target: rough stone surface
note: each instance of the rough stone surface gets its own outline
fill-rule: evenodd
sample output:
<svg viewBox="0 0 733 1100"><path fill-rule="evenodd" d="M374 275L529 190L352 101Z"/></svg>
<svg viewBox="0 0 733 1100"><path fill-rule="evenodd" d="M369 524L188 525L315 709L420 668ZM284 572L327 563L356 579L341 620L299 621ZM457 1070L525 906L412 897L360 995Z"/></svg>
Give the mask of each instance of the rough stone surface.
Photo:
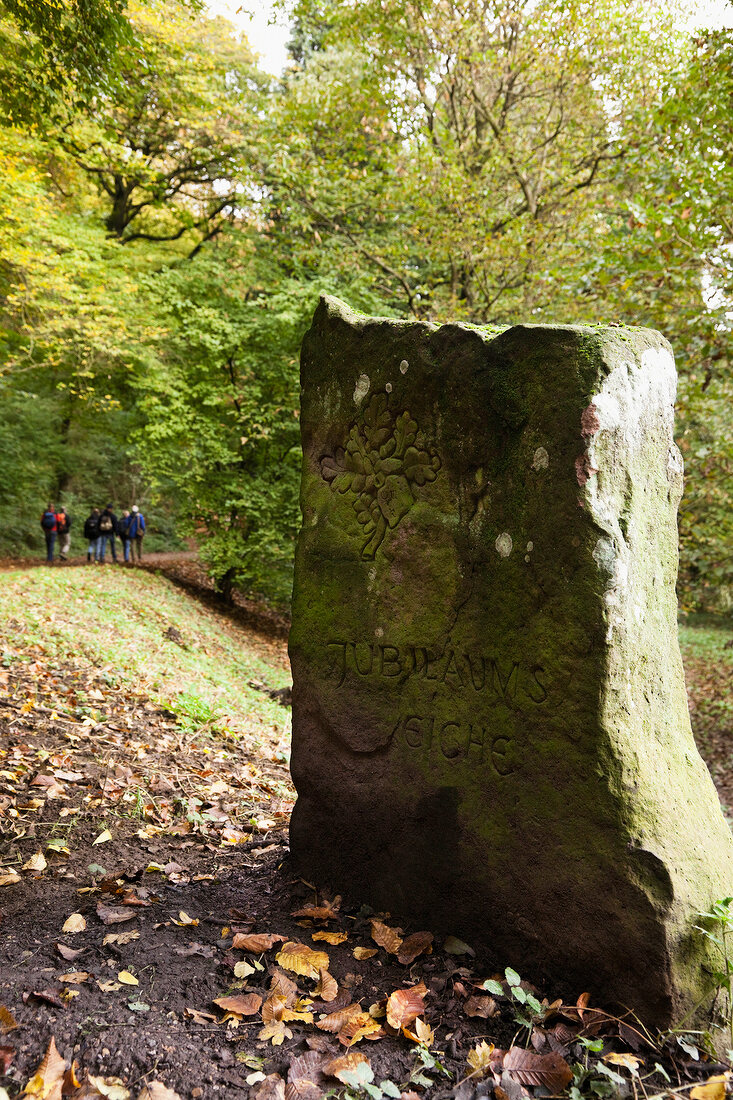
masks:
<svg viewBox="0 0 733 1100"><path fill-rule="evenodd" d="M370 319L327 297L317 309L302 355L303 523L298 543L291 641L294 722L292 772L298 793L290 840L296 867L305 877L495 950L497 961L630 1005L647 1020L663 1026L706 993L704 943L693 927L698 912L733 891L733 846L712 782L692 740L676 628L677 511L683 467L672 437L675 370L669 346L657 332L619 327L518 326L503 330Z"/></svg>

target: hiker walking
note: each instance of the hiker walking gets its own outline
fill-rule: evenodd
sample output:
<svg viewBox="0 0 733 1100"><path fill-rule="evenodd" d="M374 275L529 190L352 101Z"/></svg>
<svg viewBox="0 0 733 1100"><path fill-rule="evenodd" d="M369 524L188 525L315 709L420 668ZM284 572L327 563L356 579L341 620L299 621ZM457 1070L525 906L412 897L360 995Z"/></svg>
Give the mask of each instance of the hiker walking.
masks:
<svg viewBox="0 0 733 1100"><path fill-rule="evenodd" d="M57 519L53 503L49 503L46 508L41 517L40 522L41 527L44 533L46 544L46 560L49 564L53 563L54 554L54 550L57 534Z"/></svg>
<svg viewBox="0 0 733 1100"><path fill-rule="evenodd" d="M111 502L102 512L99 519L99 550L98 561L103 564L105 560L105 553L107 541L109 541L111 549L113 561L117 564L116 544L117 518L113 511L113 505Z"/></svg>
<svg viewBox="0 0 733 1100"><path fill-rule="evenodd" d="M130 510L124 510L118 522L117 533L122 540L123 550L123 559L125 563L129 563L130 559L130 539L128 530L130 519Z"/></svg>
<svg viewBox="0 0 733 1100"><path fill-rule="evenodd" d="M87 556L87 562L97 561L99 556L99 547L100 533L99 526L100 512L98 508L93 508L92 511L85 521L83 531L85 539L88 541Z"/></svg>
<svg viewBox="0 0 733 1100"><path fill-rule="evenodd" d="M138 561L141 561L142 553L142 543L146 528L145 520L137 505L133 505L132 510L127 529L129 538L133 549L133 560L136 552Z"/></svg>
<svg viewBox="0 0 733 1100"><path fill-rule="evenodd" d="M70 547L70 528L72 524L72 520L63 506L56 515L57 534L59 539L59 559L66 562Z"/></svg>

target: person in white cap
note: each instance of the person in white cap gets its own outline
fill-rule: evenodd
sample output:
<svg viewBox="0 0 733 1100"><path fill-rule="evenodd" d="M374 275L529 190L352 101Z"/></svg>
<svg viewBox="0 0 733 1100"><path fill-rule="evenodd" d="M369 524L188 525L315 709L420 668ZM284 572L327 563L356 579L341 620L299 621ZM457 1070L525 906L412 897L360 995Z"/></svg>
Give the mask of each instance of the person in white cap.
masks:
<svg viewBox="0 0 733 1100"><path fill-rule="evenodd" d="M137 553L137 560L140 561L142 556L142 543L146 528L145 520L137 505L133 505L130 516L127 529L128 538L133 550L132 556L133 561Z"/></svg>

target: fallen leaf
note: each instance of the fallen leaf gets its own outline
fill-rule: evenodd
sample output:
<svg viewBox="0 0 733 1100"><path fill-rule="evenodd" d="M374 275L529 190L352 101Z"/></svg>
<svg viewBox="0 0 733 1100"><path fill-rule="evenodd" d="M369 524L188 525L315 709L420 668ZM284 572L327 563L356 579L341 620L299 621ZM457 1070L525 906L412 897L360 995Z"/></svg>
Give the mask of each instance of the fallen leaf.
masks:
<svg viewBox="0 0 733 1100"><path fill-rule="evenodd" d="M98 980L96 984L102 992L113 992L119 990L121 987L120 983L112 980L106 981Z"/></svg>
<svg viewBox="0 0 733 1100"><path fill-rule="evenodd" d="M117 973L117 980L121 983L126 985L135 986L139 985L138 979L131 973L127 970L123 970Z"/></svg>
<svg viewBox="0 0 733 1100"><path fill-rule="evenodd" d="M267 1076L255 1089L253 1095L253 1100L285 1100L285 1083L279 1074L274 1073Z"/></svg>
<svg viewBox="0 0 733 1100"><path fill-rule="evenodd" d="M366 960L375 956L378 954L378 949L374 948L356 947L353 951L353 957L359 961Z"/></svg>
<svg viewBox="0 0 733 1100"><path fill-rule="evenodd" d="M413 934L404 939L398 953L398 961L404 965L409 965L420 955L424 953L431 953L434 936L431 932L421 931Z"/></svg>
<svg viewBox="0 0 733 1100"><path fill-rule="evenodd" d="M236 963L233 970L235 977L242 979L247 977L255 972L255 969L246 961L243 960Z"/></svg>
<svg viewBox="0 0 733 1100"><path fill-rule="evenodd" d="M81 984L89 980L90 975L88 972L78 971L65 973L59 976L59 981L63 983L77 984Z"/></svg>
<svg viewBox="0 0 733 1100"><path fill-rule="evenodd" d="M181 910L178 915L178 921L172 921L179 926L197 926L199 922L198 918L191 918L185 911Z"/></svg>
<svg viewBox="0 0 733 1100"><path fill-rule="evenodd" d="M153 1081L146 1084L138 1095L137 1100L181 1100L179 1094L168 1088L161 1081Z"/></svg>
<svg viewBox="0 0 733 1100"><path fill-rule="evenodd" d="M638 1073L639 1066L642 1064L642 1060L629 1053L615 1053L613 1052L603 1056L603 1061L609 1064L621 1066L628 1069L635 1077Z"/></svg>
<svg viewBox="0 0 733 1100"><path fill-rule="evenodd" d="M124 932L110 933L105 934L102 945L113 944L123 945L141 937L138 929L132 929Z"/></svg>
<svg viewBox="0 0 733 1100"><path fill-rule="evenodd" d="M40 850L28 859L21 869L37 872L41 872L46 869L48 865L45 857Z"/></svg>
<svg viewBox="0 0 733 1100"><path fill-rule="evenodd" d="M7 886L21 881L21 877L16 871L6 871L1 873L0 874L0 886Z"/></svg>
<svg viewBox="0 0 733 1100"><path fill-rule="evenodd" d="M351 1017L344 1025L338 1034L339 1042L346 1046L352 1046L364 1038L371 1039L378 1039L384 1037L385 1033L377 1021L367 1012L360 1012L359 1014Z"/></svg>
<svg viewBox="0 0 733 1100"><path fill-rule="evenodd" d="M291 915L295 917L324 921L340 919L338 911L340 906L341 898L336 896L332 903L325 900L323 906L317 906L307 907L294 911Z"/></svg>
<svg viewBox="0 0 733 1100"><path fill-rule="evenodd" d="M109 925L117 923L122 923L135 918L136 914L127 907L123 906L112 906L106 905L102 902L98 902L96 908L96 913L99 918L105 925Z"/></svg>
<svg viewBox="0 0 733 1100"><path fill-rule="evenodd" d="M99 1076L88 1075L85 1088L91 1087L96 1090L96 1095L105 1098L105 1100L129 1100L130 1092L119 1078L115 1077L104 1078ZM95 1094L93 1093L87 1093L92 1098Z"/></svg>
<svg viewBox="0 0 733 1100"><path fill-rule="evenodd" d="M242 1016L248 1016L256 1014L259 1011L262 1004L262 997L256 993L227 996L215 999L213 1003L225 1011Z"/></svg>
<svg viewBox="0 0 733 1100"><path fill-rule="evenodd" d="M322 1017L316 1025L318 1029L332 1033L338 1033L350 1018L360 1014L362 1010L360 1003L354 1003L327 1015Z"/></svg>
<svg viewBox="0 0 733 1100"><path fill-rule="evenodd" d="M67 961L72 961L88 950L85 948L73 949L61 943L57 943L56 948L59 954Z"/></svg>
<svg viewBox="0 0 733 1100"><path fill-rule="evenodd" d="M105 843L113 839L111 832L105 828L97 837L92 843L94 845Z"/></svg>
<svg viewBox="0 0 733 1100"><path fill-rule="evenodd" d="M491 996L471 996L466 1001L464 1005L464 1010L469 1017L475 1017L490 1018L496 1015L499 1010L496 1002Z"/></svg>
<svg viewBox="0 0 733 1100"><path fill-rule="evenodd" d="M15 1056L16 1052L15 1048L10 1045L0 1045L0 1076L7 1075L10 1067Z"/></svg>
<svg viewBox="0 0 733 1100"><path fill-rule="evenodd" d="M315 1051L310 1051L292 1058L288 1071L288 1080L285 1093L286 1100L321 1100L324 1093L323 1086L325 1082L322 1066L323 1062L323 1056Z"/></svg>
<svg viewBox="0 0 733 1100"><path fill-rule="evenodd" d="M398 1030L407 1025L425 1012L425 1003L424 999L427 992L426 986L421 982L410 989L397 990L388 996L386 1008L387 1021L390 1026Z"/></svg>
<svg viewBox="0 0 733 1100"><path fill-rule="evenodd" d="M412 1041L429 1048L435 1041L435 1034L433 1029L424 1021L420 1017L414 1021L415 1025L415 1031L410 1031L408 1027L403 1027L402 1031L405 1036Z"/></svg>
<svg viewBox="0 0 733 1100"><path fill-rule="evenodd" d="M232 947L254 953L262 953L272 948L275 944L287 941L287 936L271 934L252 934L236 933L233 938Z"/></svg>
<svg viewBox="0 0 733 1100"><path fill-rule="evenodd" d="M489 1044L482 1040L477 1046L470 1051L467 1057L468 1064L472 1071L472 1074L479 1075L485 1075L489 1070L491 1066L492 1056L495 1050L494 1044Z"/></svg>
<svg viewBox="0 0 733 1100"><path fill-rule="evenodd" d="M311 934L311 938L315 941L324 941L334 946L345 942L348 938L348 932L338 932L318 931Z"/></svg>
<svg viewBox="0 0 733 1100"><path fill-rule="evenodd" d="M336 1057L325 1063L323 1067L323 1073L338 1079L343 1083L347 1083L341 1075L344 1072L348 1073L352 1071L359 1065L363 1064L370 1065L369 1060L363 1053L356 1051L351 1051L346 1054Z"/></svg>
<svg viewBox="0 0 733 1100"><path fill-rule="evenodd" d="M18 1027L17 1022L11 1012L5 1006L0 1004L0 1026L2 1029L3 1033L10 1031Z"/></svg>
<svg viewBox="0 0 733 1100"><path fill-rule="evenodd" d="M559 1053L540 1054L518 1047L511 1047L504 1056L503 1068L523 1085L544 1086L554 1093L562 1092L572 1079L573 1073L565 1059Z"/></svg>
<svg viewBox="0 0 733 1100"><path fill-rule="evenodd" d="M328 970L330 961L327 953L314 950L306 945L295 942L286 942L276 957L277 962L285 969L310 978L318 979L320 970Z"/></svg>
<svg viewBox="0 0 733 1100"><path fill-rule="evenodd" d="M258 1038L265 1041L270 1040L273 1046L282 1044L285 1038L292 1038L292 1031L286 1027L282 1020L274 1020L263 1028L258 1034Z"/></svg>
<svg viewBox="0 0 733 1100"><path fill-rule="evenodd" d="M38 1098L38 1100L61 1100L63 1080L66 1070L66 1063L57 1050L54 1038L52 1037L42 1061L23 1092L25 1096Z"/></svg>
<svg viewBox="0 0 733 1100"><path fill-rule="evenodd" d="M448 936L443 943L443 948L448 954L457 955L462 955L467 954L471 956L475 956L475 952L473 948L455 936Z"/></svg>
<svg viewBox="0 0 733 1100"><path fill-rule="evenodd" d="M325 970L321 969L319 972L319 981L312 995L327 1003L335 1000L338 994L338 985L335 979Z"/></svg>
<svg viewBox="0 0 733 1100"><path fill-rule="evenodd" d="M74 913L67 918L62 927L62 932L69 934L74 934L86 930L86 921L82 914Z"/></svg>
<svg viewBox="0 0 733 1100"><path fill-rule="evenodd" d="M31 996L46 1003L58 1008L65 1008L66 1006L55 991L51 990L35 990L28 993L23 993L22 998L25 1004Z"/></svg>
<svg viewBox="0 0 733 1100"><path fill-rule="evenodd" d="M403 942L403 941L397 930L391 928L379 920L374 919L370 922L372 930L371 935L373 940L391 954L398 954Z"/></svg>
<svg viewBox="0 0 733 1100"><path fill-rule="evenodd" d="M202 1024L211 1022L218 1023L219 1019L215 1014L204 1011L191 1008L184 1008L184 1016L192 1020L196 1023Z"/></svg>
<svg viewBox="0 0 733 1100"><path fill-rule="evenodd" d="M710 1077L707 1081L692 1088L689 1094L690 1100L724 1100L726 1093L726 1083L731 1074L723 1074Z"/></svg>
<svg viewBox="0 0 733 1100"><path fill-rule="evenodd" d="M71 855L70 850L65 841L61 838L51 838L46 845L46 850L52 851L58 854Z"/></svg>

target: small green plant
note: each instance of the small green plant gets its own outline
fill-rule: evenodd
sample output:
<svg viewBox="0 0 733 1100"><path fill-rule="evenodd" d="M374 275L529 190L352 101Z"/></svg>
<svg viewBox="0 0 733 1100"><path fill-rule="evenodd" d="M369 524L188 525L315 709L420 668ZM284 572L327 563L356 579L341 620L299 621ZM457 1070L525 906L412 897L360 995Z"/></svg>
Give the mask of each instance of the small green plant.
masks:
<svg viewBox="0 0 733 1100"><path fill-rule="evenodd" d="M710 969L710 976L714 984L715 994L714 1007L723 994L725 999L725 1007L721 1010L725 1018L730 1038L730 1044L733 1048L733 994L731 986L733 978L733 965L731 937L733 936L733 897L726 897L715 902L709 912L702 912L697 915L705 923L694 926L702 935L715 946L719 959L718 966Z"/></svg>
<svg viewBox="0 0 733 1100"><path fill-rule="evenodd" d="M401 1089L391 1081L385 1080L378 1085L374 1084L374 1072L367 1063L361 1063L352 1070L341 1072L340 1079L348 1086L344 1095L347 1100L363 1100L363 1096L368 1096L375 1100L380 1100L384 1097L400 1098Z"/></svg>
<svg viewBox="0 0 733 1100"><path fill-rule="evenodd" d="M548 1006L540 1002L533 994L522 988L520 975L510 967L505 968L505 977L509 992L507 994L501 982L488 978L483 984L483 988L495 996L510 996L516 1022L531 1033L533 1027L544 1019Z"/></svg>
<svg viewBox="0 0 733 1100"><path fill-rule="evenodd" d="M213 730L221 716L221 712L195 693L181 693L176 702L176 710L179 726L185 734L195 734L205 729Z"/></svg>

